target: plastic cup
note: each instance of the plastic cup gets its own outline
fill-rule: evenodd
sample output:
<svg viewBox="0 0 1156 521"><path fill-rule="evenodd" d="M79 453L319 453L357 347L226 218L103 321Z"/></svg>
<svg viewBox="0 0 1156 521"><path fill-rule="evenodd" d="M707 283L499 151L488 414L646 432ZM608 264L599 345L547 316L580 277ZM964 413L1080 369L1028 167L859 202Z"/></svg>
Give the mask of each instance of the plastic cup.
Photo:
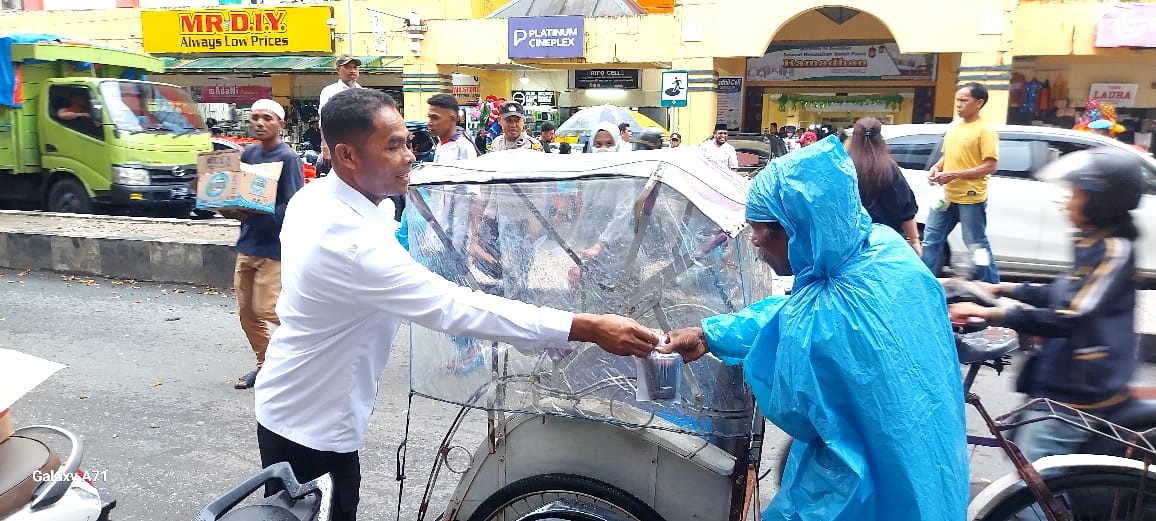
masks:
<svg viewBox="0 0 1156 521"><path fill-rule="evenodd" d="M643 360L644 375L646 379L648 394L651 401L674 400L679 394L681 375L682 357L677 353L671 353L667 354L653 351Z"/></svg>

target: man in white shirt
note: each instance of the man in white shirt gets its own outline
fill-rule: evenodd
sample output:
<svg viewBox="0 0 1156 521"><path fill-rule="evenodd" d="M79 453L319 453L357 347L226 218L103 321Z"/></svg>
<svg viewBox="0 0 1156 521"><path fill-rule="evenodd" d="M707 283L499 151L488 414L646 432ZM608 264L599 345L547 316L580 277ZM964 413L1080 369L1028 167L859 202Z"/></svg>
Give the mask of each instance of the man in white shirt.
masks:
<svg viewBox="0 0 1156 521"><path fill-rule="evenodd" d="M713 138L704 142L700 147L713 161L724 167L734 170L738 168L737 152L733 146L727 142L728 136L728 131L725 123L718 123L715 127Z"/></svg>
<svg viewBox="0 0 1156 521"><path fill-rule="evenodd" d="M619 133L619 137L618 152L628 152L633 150L632 141L633 134L629 123L623 122L618 125Z"/></svg>
<svg viewBox="0 0 1156 521"><path fill-rule="evenodd" d="M357 58L348 54L341 54L335 62L336 72L339 78L337 82L327 86L321 91L318 110L322 110L330 98L338 93L351 88L362 88L357 82L359 75L359 68L363 63ZM321 147L322 161L327 164L331 162L330 150L326 143L324 132L322 130Z"/></svg>
<svg viewBox="0 0 1156 521"><path fill-rule="evenodd" d="M430 132L439 140L433 161L435 163L444 163L464 159L477 158L477 151L472 141L465 136L458 126L460 106L452 94L441 93L433 96L427 102L429 109L427 115Z"/></svg>
<svg viewBox="0 0 1156 521"><path fill-rule="evenodd" d="M495 340L526 350L569 341L593 342L618 355L646 356L657 342L655 334L631 319L613 315L577 314L513 301L463 288L434 274L413 260L395 239L391 208L379 206L387 197L406 193L414 155L407 145L409 133L393 99L374 89L351 89L334 95L323 110L322 124L331 150L335 174L310 183L291 200L282 231L282 291L276 307L282 324L274 334L256 383L255 408L263 467L286 460L302 482L330 472L335 481L332 520L355 520L361 476L358 451L364 442L381 375L401 321L406 320L434 330Z"/></svg>

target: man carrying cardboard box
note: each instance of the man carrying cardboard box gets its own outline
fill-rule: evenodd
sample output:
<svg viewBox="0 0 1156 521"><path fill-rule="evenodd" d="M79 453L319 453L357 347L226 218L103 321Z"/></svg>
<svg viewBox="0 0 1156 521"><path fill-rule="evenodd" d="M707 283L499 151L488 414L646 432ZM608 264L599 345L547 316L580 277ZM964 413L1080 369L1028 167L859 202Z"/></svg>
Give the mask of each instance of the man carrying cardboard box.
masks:
<svg viewBox="0 0 1156 521"><path fill-rule="evenodd" d="M275 308L281 287L281 251L280 234L288 201L304 184L302 162L295 152L281 140L280 132L284 127L284 108L278 103L269 99L262 99L253 103L250 119L251 135L261 143L249 145L241 154L241 162L249 164L281 163L274 214L239 210L220 210L222 216L241 220L240 233L236 247L237 251L234 280L240 323L256 356L256 368L240 377L235 384L236 389L251 389L263 364L271 333L270 324L280 324Z"/></svg>

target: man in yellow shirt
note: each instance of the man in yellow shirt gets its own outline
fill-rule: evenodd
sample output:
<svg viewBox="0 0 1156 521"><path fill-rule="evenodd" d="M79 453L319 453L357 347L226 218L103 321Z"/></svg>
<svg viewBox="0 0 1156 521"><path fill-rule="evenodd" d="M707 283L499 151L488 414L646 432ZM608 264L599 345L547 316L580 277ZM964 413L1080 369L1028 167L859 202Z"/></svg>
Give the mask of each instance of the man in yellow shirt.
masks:
<svg viewBox="0 0 1156 521"><path fill-rule="evenodd" d="M929 171L929 182L944 186L944 200L929 212L924 232L922 260L934 273L939 266L947 237L957 224L962 224L963 241L970 249L985 248L990 254L991 248L986 235L986 208L988 181L991 174L996 172L999 147L999 135L979 117L979 113L988 100L987 88L973 81L963 85L956 93L955 107L960 120L946 132L942 149L943 155ZM994 262L987 266L980 266L976 278L991 283L999 283L999 274Z"/></svg>

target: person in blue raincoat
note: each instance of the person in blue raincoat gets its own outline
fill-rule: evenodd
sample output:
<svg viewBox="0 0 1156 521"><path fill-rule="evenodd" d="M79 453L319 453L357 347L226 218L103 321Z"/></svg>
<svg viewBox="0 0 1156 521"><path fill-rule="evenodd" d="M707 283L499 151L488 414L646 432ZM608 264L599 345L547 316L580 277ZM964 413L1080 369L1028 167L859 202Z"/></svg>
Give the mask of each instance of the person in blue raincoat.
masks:
<svg viewBox="0 0 1156 521"><path fill-rule="evenodd" d="M854 165L837 140L834 136L771 162L754 180L747 197L746 216L752 228L752 244L779 275L795 275L791 297L770 297L737 313L706 318L699 327L670 331L668 351L679 351L689 362L710 351L729 363L744 363L745 377L766 417L794 438L780 491L763 514L763 520L881 521L964 520L969 492L962 380L942 287L900 236L889 227L873 224L860 202Z"/></svg>

